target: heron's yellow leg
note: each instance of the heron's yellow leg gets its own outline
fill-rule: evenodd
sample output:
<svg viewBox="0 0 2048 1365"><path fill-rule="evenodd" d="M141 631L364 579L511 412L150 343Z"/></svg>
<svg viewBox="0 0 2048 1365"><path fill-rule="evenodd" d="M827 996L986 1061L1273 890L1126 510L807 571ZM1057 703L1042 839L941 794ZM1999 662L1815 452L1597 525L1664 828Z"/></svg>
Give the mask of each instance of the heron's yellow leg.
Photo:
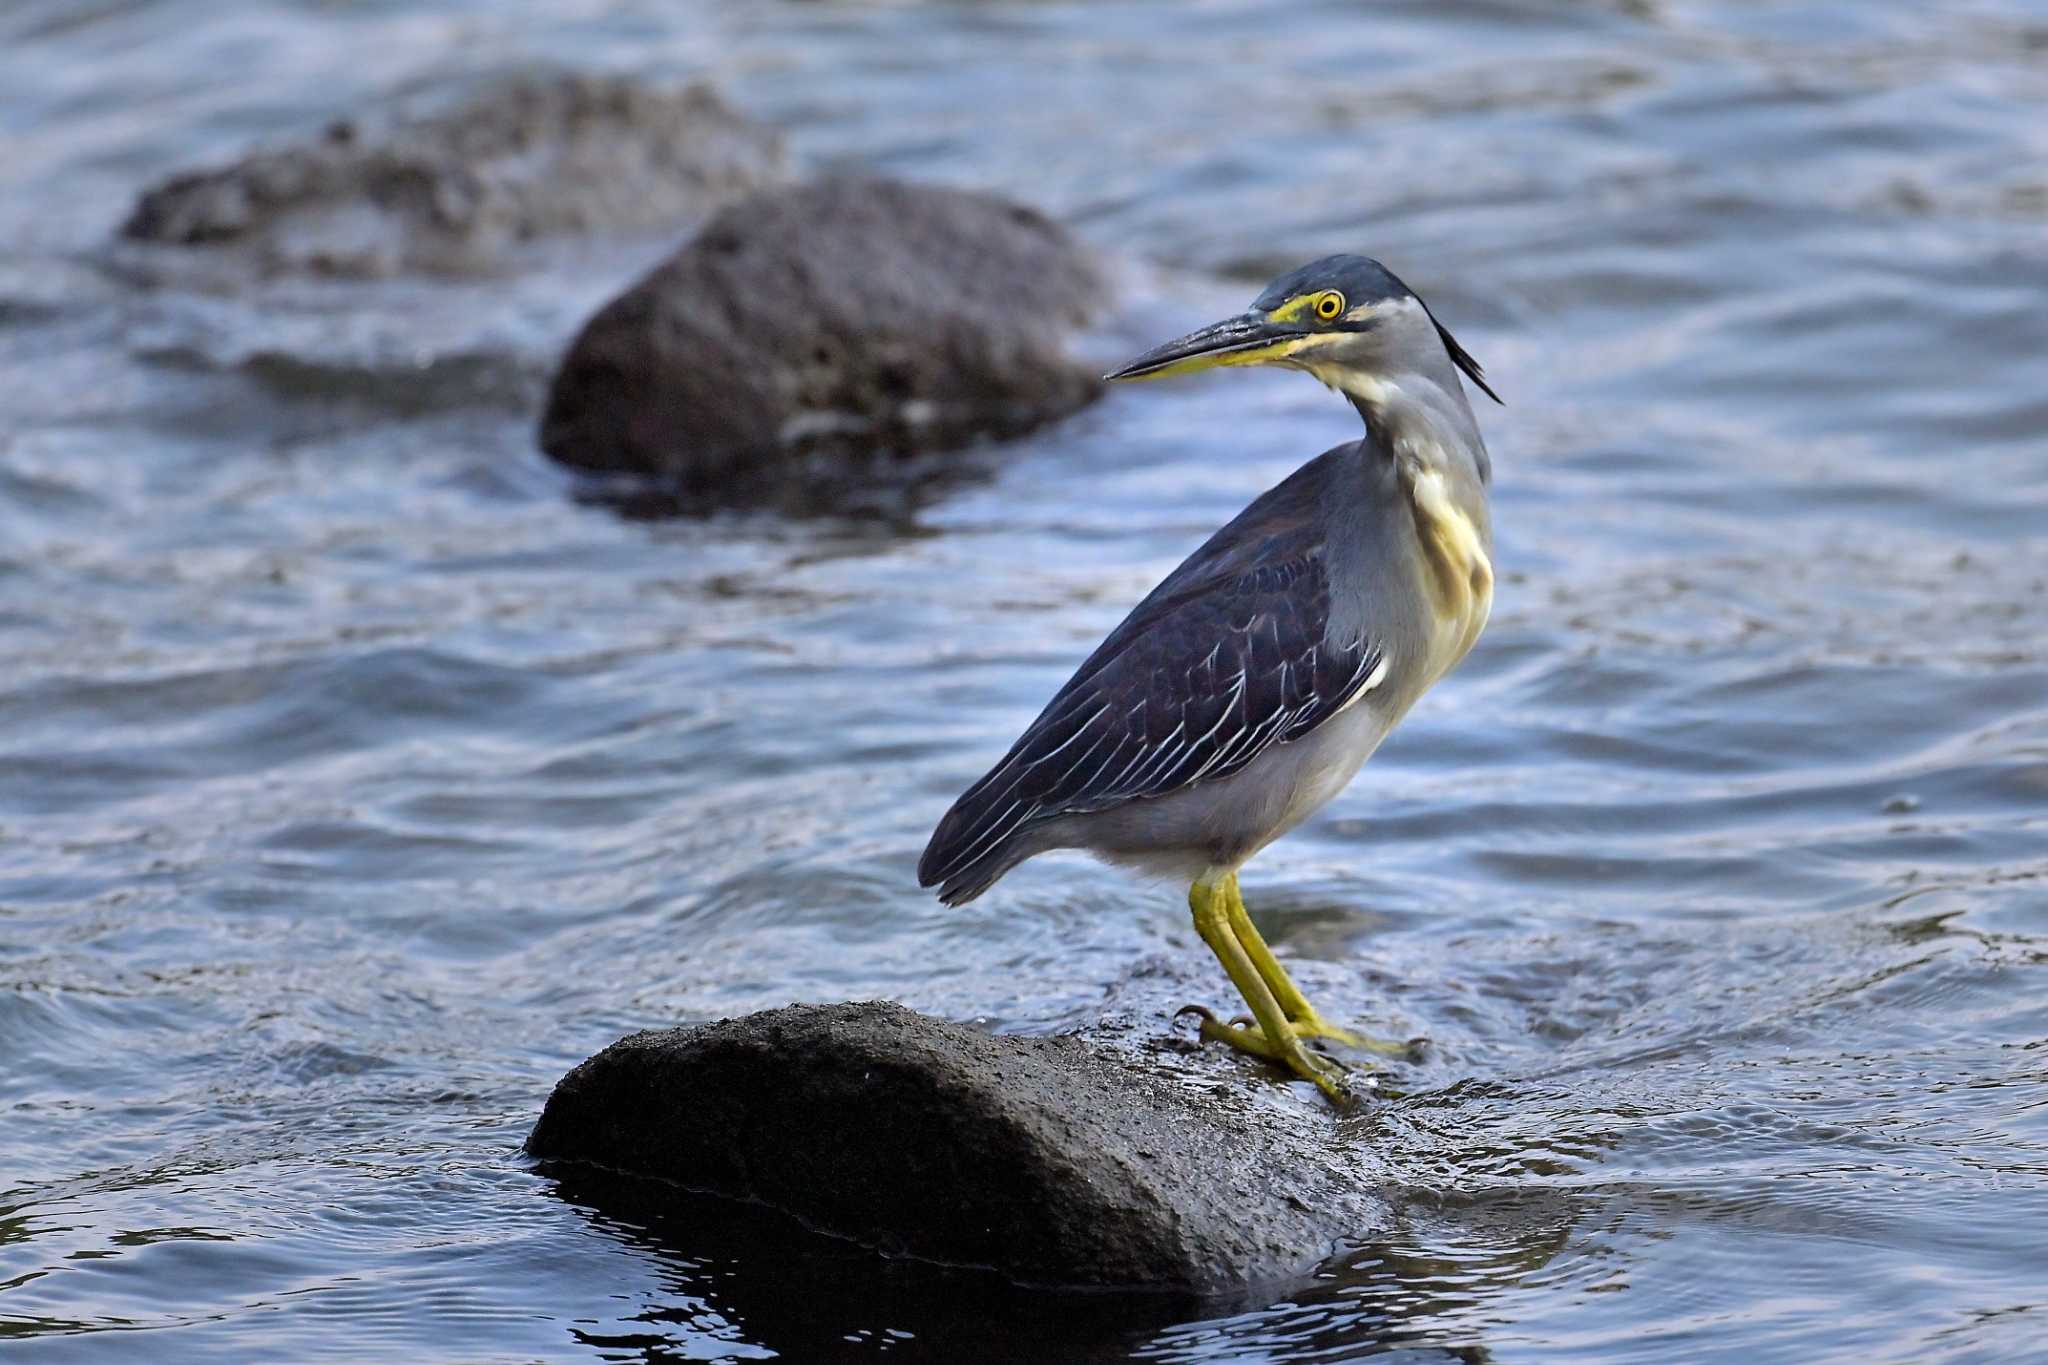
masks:
<svg viewBox="0 0 2048 1365"><path fill-rule="evenodd" d="M1295 1074L1316 1084L1332 1101L1344 1106L1352 1100L1340 1081L1341 1068L1332 1060L1309 1052L1286 1019L1275 996L1231 930L1229 903L1222 880L1196 882L1190 889L1189 902L1197 932L1216 955L1251 1010L1258 1026L1256 1031L1236 1028L1205 1017L1201 1035L1283 1064Z"/></svg>
<svg viewBox="0 0 2048 1365"><path fill-rule="evenodd" d="M1235 873L1219 881L1219 889L1226 898L1230 928L1298 1036L1329 1038L1344 1044L1388 1056L1409 1056L1416 1050L1413 1044L1373 1039L1326 1021L1312 1006L1275 957L1250 918L1243 901Z"/></svg>

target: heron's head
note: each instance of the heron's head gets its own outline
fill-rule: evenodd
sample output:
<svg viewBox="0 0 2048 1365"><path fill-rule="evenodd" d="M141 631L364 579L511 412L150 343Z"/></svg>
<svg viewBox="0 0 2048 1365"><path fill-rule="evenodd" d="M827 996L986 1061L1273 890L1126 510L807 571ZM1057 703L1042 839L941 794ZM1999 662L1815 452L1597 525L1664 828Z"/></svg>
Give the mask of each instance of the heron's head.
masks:
<svg viewBox="0 0 2048 1365"><path fill-rule="evenodd" d="M1232 365L1281 365L1308 371L1325 383L1361 401L1369 401L1376 389L1405 375L1439 376L1455 391L1454 366L1497 403L1501 401L1485 382L1482 369L1399 278L1371 257L1336 254L1313 262L1274 280L1247 311L1159 346L1105 377L1110 380L1152 378Z"/></svg>

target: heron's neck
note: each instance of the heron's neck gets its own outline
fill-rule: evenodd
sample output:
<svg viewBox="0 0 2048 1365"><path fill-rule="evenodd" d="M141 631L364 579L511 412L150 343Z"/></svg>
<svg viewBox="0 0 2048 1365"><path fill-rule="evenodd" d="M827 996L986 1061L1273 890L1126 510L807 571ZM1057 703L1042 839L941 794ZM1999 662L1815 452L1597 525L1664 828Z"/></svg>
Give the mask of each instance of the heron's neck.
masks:
<svg viewBox="0 0 2048 1365"><path fill-rule="evenodd" d="M1412 516L1419 563L1428 570L1417 578L1427 593L1429 630L1421 661L1430 681L1448 671L1472 648L1490 613L1494 579L1486 485L1490 472L1487 453L1458 379L1450 376L1447 387L1428 374L1397 375L1354 375L1339 385L1361 413L1368 429L1367 460L1383 461L1382 470L1404 494Z"/></svg>
<svg viewBox="0 0 2048 1365"><path fill-rule="evenodd" d="M1325 379L1349 398L1365 422L1370 444L1389 457L1411 462L1482 489L1490 479L1490 461L1468 402L1453 378L1449 387L1431 375L1414 372L1383 374L1345 372Z"/></svg>

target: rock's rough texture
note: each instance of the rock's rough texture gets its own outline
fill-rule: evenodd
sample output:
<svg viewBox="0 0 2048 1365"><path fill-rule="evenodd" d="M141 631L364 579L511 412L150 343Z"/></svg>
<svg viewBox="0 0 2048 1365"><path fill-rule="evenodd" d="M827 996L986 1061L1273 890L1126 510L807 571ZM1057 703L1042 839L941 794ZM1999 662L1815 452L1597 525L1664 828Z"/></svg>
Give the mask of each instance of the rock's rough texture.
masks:
<svg viewBox="0 0 2048 1365"><path fill-rule="evenodd" d="M597 313L574 341L554 381L539 438L547 453L574 467L661 476L685 488L727 493L797 473L800 457L941 449L984 435L1011 436L1084 405L1101 391L1096 375L1066 351L1065 342L1106 300L1105 278L1094 257L1061 227L1031 209L983 195L871 179L833 178L812 185L764 193L726 208L675 256Z"/></svg>
<svg viewBox="0 0 2048 1365"><path fill-rule="evenodd" d="M499 82L453 111L380 128L339 121L317 142L260 150L225 168L178 175L144 193L122 231L129 240L242 253L256 270L366 277L406 272L477 273L498 267L506 250L537 238L576 232L624 232L685 226L741 194L786 180L789 171L779 134L734 112L707 89L654 90L620 79L562 75Z"/></svg>
<svg viewBox="0 0 2048 1365"><path fill-rule="evenodd" d="M697 1028L637 1033L572 1070L557 1086L526 1146L531 1154L665 1177L692 1188L771 1204L821 1228L883 1249L941 1262L992 1267L1025 1283L1228 1291L1301 1273L1327 1254L1334 1239L1383 1227L1387 1209L1338 1155L1335 1119L1313 1107L1294 1123L1156 1076L1134 1062L1074 1038L998 1038L886 1004L795 1006Z"/></svg>

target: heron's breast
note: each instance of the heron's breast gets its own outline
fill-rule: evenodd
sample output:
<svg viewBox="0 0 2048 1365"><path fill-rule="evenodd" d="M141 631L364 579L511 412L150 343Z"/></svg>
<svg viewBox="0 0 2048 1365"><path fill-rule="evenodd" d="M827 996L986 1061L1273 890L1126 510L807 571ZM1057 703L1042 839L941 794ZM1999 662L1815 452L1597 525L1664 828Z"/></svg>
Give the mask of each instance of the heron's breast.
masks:
<svg viewBox="0 0 2048 1365"><path fill-rule="evenodd" d="M1421 575L1430 610L1427 679L1433 683L1462 660L1477 640L1490 614L1495 579L1484 536L1470 515L1458 505L1441 471L1422 465L1404 467L1425 572Z"/></svg>

